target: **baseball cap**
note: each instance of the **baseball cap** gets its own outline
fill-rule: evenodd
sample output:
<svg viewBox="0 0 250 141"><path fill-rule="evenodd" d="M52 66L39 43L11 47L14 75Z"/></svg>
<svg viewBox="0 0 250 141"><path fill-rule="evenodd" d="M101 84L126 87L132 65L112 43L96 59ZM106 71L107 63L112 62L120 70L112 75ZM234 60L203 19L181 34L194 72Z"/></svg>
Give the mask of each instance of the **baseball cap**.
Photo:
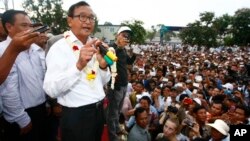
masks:
<svg viewBox="0 0 250 141"><path fill-rule="evenodd" d="M117 32L117 34L120 34L122 32L127 32L132 33L132 30L127 26L122 26L122 28L121 26Z"/></svg>
<svg viewBox="0 0 250 141"><path fill-rule="evenodd" d="M224 88L226 88L232 91L234 87L233 86L231 83L227 83L221 86Z"/></svg>
<svg viewBox="0 0 250 141"><path fill-rule="evenodd" d="M201 100L198 98L193 98L193 102L194 100L197 104L202 105Z"/></svg>

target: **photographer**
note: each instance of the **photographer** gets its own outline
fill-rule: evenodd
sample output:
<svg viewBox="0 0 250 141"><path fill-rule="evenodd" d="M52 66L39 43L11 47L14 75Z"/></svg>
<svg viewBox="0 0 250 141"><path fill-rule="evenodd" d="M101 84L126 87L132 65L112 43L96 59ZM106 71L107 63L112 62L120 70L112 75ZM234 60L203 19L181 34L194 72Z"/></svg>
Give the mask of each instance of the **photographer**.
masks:
<svg viewBox="0 0 250 141"><path fill-rule="evenodd" d="M119 124L119 116L123 103L127 91L128 79L128 72L127 67L128 63L131 64L134 62L128 55L125 48L128 44L129 45L132 33L132 31L129 27L125 26L121 26L123 27L120 27L118 31L117 30L116 40L112 45L111 43L110 47L113 47L118 58L119 58L117 62L116 63L116 68L117 72L114 72L111 70L112 75L114 75L114 73L117 73L116 77L115 75L114 90L110 87L109 87L107 95L109 102L107 116L107 123L109 131L109 135L110 141L116 141L118 140L118 136L122 134L127 134L125 130L120 129ZM132 59L136 59L134 58L132 57Z"/></svg>

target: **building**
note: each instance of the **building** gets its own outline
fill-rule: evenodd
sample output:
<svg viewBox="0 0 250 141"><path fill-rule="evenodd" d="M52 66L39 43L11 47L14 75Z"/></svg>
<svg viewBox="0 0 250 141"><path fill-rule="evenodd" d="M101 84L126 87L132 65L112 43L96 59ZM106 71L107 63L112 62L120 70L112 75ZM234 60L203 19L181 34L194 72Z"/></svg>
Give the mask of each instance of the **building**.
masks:
<svg viewBox="0 0 250 141"><path fill-rule="evenodd" d="M118 30L119 29L121 25L98 25L98 27L100 30L100 32L96 32L95 34L95 38L96 37L100 39L102 39L105 41L103 42L109 43L113 43L115 39L115 35ZM168 28L168 31L173 31L177 36L179 33L179 31L184 27L170 26L164 26ZM151 41L150 42L147 38L146 43L152 42L150 43L160 43L160 31L158 31L155 36L153 40ZM167 44L180 44L181 42L181 41L178 37L178 36L174 37L171 37L171 40L167 42L169 43Z"/></svg>
<svg viewBox="0 0 250 141"><path fill-rule="evenodd" d="M109 43L113 43L115 39L115 35L118 30L120 27L120 25L98 25L98 27L100 30L100 32L96 32L95 34L95 38L96 37L100 39L102 39L105 41L103 42Z"/></svg>

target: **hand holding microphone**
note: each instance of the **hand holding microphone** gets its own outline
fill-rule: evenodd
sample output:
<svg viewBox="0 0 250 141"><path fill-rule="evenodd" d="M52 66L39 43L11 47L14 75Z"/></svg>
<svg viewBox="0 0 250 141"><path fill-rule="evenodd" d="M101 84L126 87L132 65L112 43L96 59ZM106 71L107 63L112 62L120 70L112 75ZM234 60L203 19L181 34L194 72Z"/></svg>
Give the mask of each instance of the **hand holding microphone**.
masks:
<svg viewBox="0 0 250 141"><path fill-rule="evenodd" d="M112 65L115 60L116 62L118 58L117 57L113 52L105 47L104 46L103 44L99 44L99 45L97 43L98 48L99 46L100 53L101 54L108 65Z"/></svg>

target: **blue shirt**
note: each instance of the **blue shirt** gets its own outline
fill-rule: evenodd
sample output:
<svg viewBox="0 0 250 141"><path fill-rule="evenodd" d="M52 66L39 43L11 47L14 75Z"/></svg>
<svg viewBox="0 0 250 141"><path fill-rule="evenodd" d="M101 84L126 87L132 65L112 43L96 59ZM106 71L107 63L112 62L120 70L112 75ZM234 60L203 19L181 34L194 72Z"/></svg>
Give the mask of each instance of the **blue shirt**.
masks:
<svg viewBox="0 0 250 141"><path fill-rule="evenodd" d="M152 123L152 124L158 124L158 122L156 123L155 122L156 117L158 120L158 113L156 109L156 108L151 105L150 106L150 112L148 118L149 124ZM135 116L131 116L128 121L126 125L129 129L130 128L136 123ZM136 108L140 106L139 102L135 107Z"/></svg>
<svg viewBox="0 0 250 141"><path fill-rule="evenodd" d="M128 141L151 141L151 137L147 129L144 129L139 126L136 124L135 124L131 130L128 135Z"/></svg>
<svg viewBox="0 0 250 141"><path fill-rule="evenodd" d="M3 108L3 115L6 120L11 123L15 122L22 128L26 126L30 122L30 118L24 109L26 109L37 106L45 102L46 99L44 90L43 89L43 81L45 73L43 64L41 56L41 48L33 43L29 49L19 53L7 78L4 83L0 87L0 95L2 100ZM12 39L8 36L6 40L0 43L0 57L3 53L8 46Z"/></svg>

